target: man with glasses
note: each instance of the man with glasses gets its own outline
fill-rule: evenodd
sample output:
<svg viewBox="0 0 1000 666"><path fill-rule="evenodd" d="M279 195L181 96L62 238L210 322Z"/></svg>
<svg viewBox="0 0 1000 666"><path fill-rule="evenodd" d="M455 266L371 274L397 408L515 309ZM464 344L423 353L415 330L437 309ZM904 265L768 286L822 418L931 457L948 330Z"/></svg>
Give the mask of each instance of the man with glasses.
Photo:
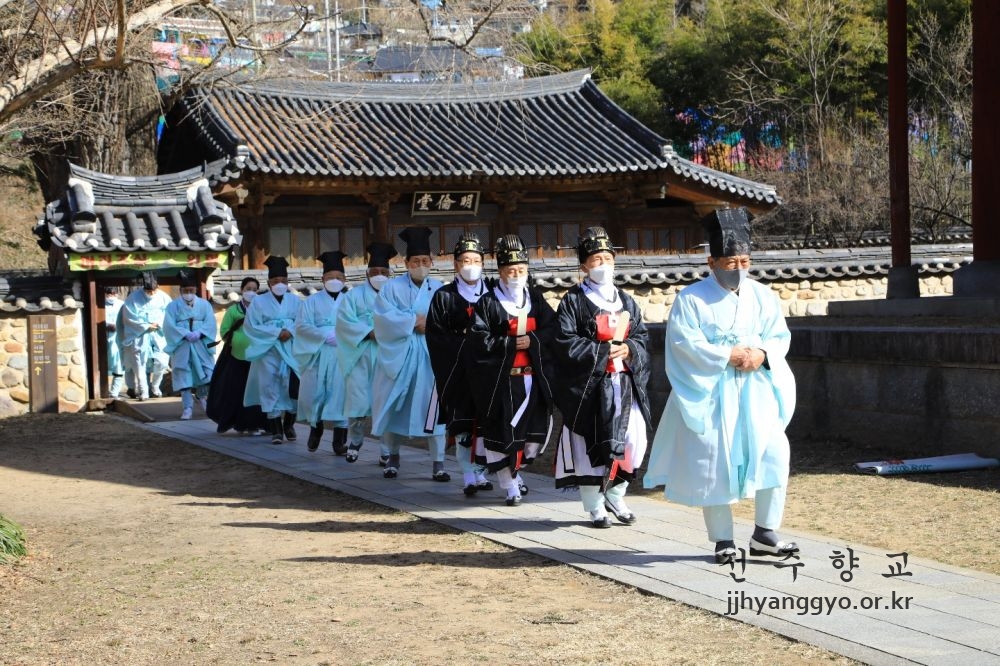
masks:
<svg viewBox="0 0 1000 666"><path fill-rule="evenodd" d="M736 558L731 505L744 498L755 498L755 529L750 540L750 555L794 556L798 545L780 540L776 532L782 521L789 467L789 446L785 431L795 407L795 382L785 358L791 338L775 294L768 288L748 278L751 245L749 217L745 209L715 211L702 221L709 235L709 277L682 290L672 306L667 327L666 367L672 390L656 433L644 483L647 488L665 485L665 498L691 506L701 506L710 541L715 541L715 561L727 565Z"/></svg>

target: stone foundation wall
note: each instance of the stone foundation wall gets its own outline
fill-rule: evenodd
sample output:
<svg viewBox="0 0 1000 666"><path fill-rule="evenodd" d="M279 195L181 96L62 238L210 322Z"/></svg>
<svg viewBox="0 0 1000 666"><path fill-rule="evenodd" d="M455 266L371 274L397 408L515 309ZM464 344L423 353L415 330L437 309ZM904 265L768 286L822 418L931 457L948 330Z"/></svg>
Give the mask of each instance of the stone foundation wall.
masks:
<svg viewBox="0 0 1000 666"><path fill-rule="evenodd" d="M776 281L767 283L779 298L785 317L812 316L825 316L830 302L880 299L885 298L888 281L886 277L860 277L831 280L814 280ZM660 287L648 285L624 287L636 300L642 309L645 322L650 323L661 323L666 321L672 304L677 295L686 285L677 284ZM921 275L920 280L921 296L941 296L953 294L951 274ZM556 308L566 289L551 289L544 292L546 300Z"/></svg>
<svg viewBox="0 0 1000 666"><path fill-rule="evenodd" d="M20 311L0 314L0 418L22 414L30 411L30 382L28 368L28 313ZM57 323L58 377L58 408L60 412L80 412L86 403L87 387L83 339L83 315L81 310L76 310L71 313L55 315Z"/></svg>

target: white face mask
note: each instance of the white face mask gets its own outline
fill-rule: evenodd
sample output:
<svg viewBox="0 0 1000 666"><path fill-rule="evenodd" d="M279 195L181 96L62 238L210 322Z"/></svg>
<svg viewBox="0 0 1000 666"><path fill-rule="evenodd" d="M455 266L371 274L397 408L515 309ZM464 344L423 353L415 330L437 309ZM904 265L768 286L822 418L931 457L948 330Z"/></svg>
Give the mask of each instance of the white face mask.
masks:
<svg viewBox="0 0 1000 666"><path fill-rule="evenodd" d="M242 299L248 303L252 301L257 295L256 291L249 290L242 293Z"/></svg>
<svg viewBox="0 0 1000 666"><path fill-rule="evenodd" d="M589 279L596 284L603 285L612 284L615 272L613 263L608 264L603 264L590 268L588 275Z"/></svg>
<svg viewBox="0 0 1000 666"><path fill-rule="evenodd" d="M431 268L424 266L416 266L418 267L409 268L408 272L411 278L415 282L422 282L431 273Z"/></svg>
<svg viewBox="0 0 1000 666"><path fill-rule="evenodd" d="M338 293L343 290L344 286L344 282L338 279L331 279L324 282L324 286L326 290L331 293Z"/></svg>
<svg viewBox="0 0 1000 666"><path fill-rule="evenodd" d="M377 291L379 291L389 279L389 277L381 274L377 274L369 277L368 280L372 287Z"/></svg>
<svg viewBox="0 0 1000 666"><path fill-rule="evenodd" d="M180 295L185 302L190 303L194 301L196 297L196 294L190 293L185 293Z"/></svg>
<svg viewBox="0 0 1000 666"><path fill-rule="evenodd" d="M282 296L286 294L288 290L288 285L285 283L277 283L270 287L270 292L276 296Z"/></svg>
<svg viewBox="0 0 1000 666"><path fill-rule="evenodd" d="M527 286L528 280L527 276L516 276L504 280L504 283L508 290L514 293L521 293Z"/></svg>
<svg viewBox="0 0 1000 666"><path fill-rule="evenodd" d="M462 265L459 273L461 278L470 283L478 281L481 277L483 268L481 265L474 264Z"/></svg>

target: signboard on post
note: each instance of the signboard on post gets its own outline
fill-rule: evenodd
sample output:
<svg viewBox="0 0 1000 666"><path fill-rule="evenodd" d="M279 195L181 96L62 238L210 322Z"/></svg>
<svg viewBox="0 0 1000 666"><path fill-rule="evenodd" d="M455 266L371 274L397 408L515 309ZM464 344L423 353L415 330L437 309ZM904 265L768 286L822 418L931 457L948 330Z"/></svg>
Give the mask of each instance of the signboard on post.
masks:
<svg viewBox="0 0 1000 666"><path fill-rule="evenodd" d="M175 268L216 268L227 269L229 262L229 251L185 252L162 251L152 251L148 252L116 252L66 253L70 271L101 271L125 269L152 270Z"/></svg>
<svg viewBox="0 0 1000 666"><path fill-rule="evenodd" d="M58 413L58 359L57 336L57 317L53 315L28 315L28 345L30 410L34 413Z"/></svg>

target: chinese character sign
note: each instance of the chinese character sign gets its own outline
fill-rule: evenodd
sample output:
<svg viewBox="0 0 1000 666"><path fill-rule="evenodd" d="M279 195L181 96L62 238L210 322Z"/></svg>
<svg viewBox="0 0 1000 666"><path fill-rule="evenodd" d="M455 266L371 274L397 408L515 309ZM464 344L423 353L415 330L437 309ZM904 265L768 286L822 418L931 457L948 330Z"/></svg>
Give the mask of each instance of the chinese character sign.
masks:
<svg viewBox="0 0 1000 666"><path fill-rule="evenodd" d="M410 216L447 215L466 214L473 215L477 214L479 202L479 192L456 192L451 191L447 192L414 192Z"/></svg>

